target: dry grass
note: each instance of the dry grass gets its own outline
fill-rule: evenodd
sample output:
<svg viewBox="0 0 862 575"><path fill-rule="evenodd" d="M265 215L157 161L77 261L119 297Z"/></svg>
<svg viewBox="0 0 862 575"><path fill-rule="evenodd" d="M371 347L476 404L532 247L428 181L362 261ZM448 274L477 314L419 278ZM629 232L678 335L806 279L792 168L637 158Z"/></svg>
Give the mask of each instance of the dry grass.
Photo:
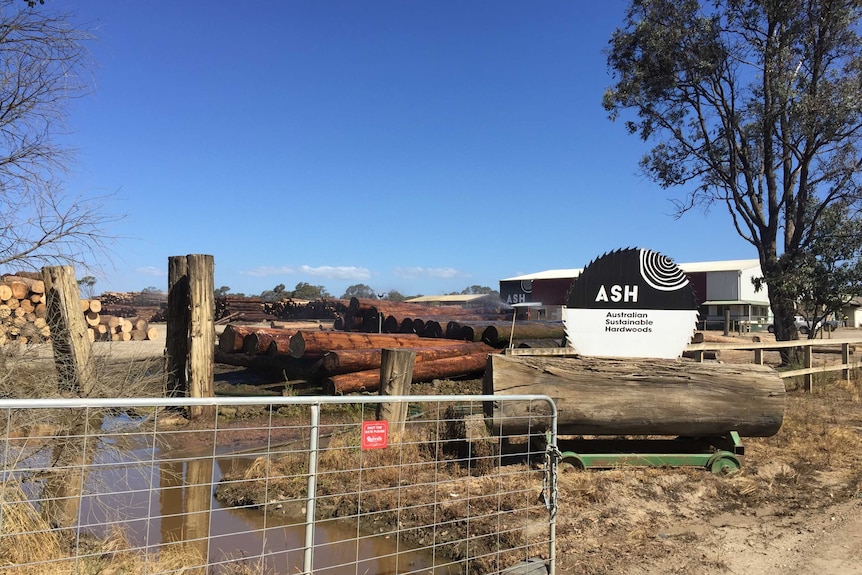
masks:
<svg viewBox="0 0 862 575"><path fill-rule="evenodd" d="M0 575L69 575L92 574L112 575L154 573L178 575L203 575L214 572L207 566L206 541L202 547L189 542L162 546L157 554L129 551L130 545L122 530L118 530L103 538L83 535L77 538L51 528L15 482L10 481L0 486L0 504L2 508L2 536L0 540ZM221 575L270 575L273 571L264 569L254 562L240 559L220 566L217 573Z"/></svg>
<svg viewBox="0 0 862 575"><path fill-rule="evenodd" d="M700 468L622 468L560 474L557 525L557 550L559 573L628 573L641 562L667 562L667 573L720 572L727 567L719 552L693 555L689 551L705 537L714 518L730 514L737 521L754 520L755 515L787 516L803 510L809 512L858 497L862 490L862 383L832 380L815 387L815 393L788 392L784 422L777 436L766 438L743 438L746 452L742 470L729 476L715 476ZM334 436L321 457L321 467L327 470L318 484L318 518L352 518L369 530L395 533L409 544L428 545L420 527L434 526L437 536L445 532L445 539L437 550L455 560L465 557L466 545L491 547L493 536L479 537L476 533L499 534L499 510L514 510L507 520L528 524L542 513L521 512L523 494L508 498L482 497L482 493L496 493L500 469L510 474L504 481L520 481L530 475L523 462L477 473L477 462L466 459L456 442L440 444L428 429L412 429L400 449L360 452L355 431ZM305 455L298 454L273 462L260 461L234 487L247 503L264 504L254 485L268 466L272 477L281 475L276 491L288 497L305 497ZM471 522L471 535L463 528L467 521L465 506L449 492L471 493L470 514L488 514L484 522ZM528 529L506 532L503 545L517 545L529 538ZM445 456L442 463L432 463L442 448ZM478 569L493 570L493 565L475 565ZM514 494L518 486L506 485Z"/></svg>
<svg viewBox="0 0 862 575"><path fill-rule="evenodd" d="M547 512L538 497L541 486L541 472L530 468L526 461L501 467L488 464L474 454L462 456L461 442L437 435L436 426L430 422L409 426L399 443L390 442L389 449L359 450L360 434L356 424L331 435L318 460L319 468L316 490L316 517L320 520L338 519L355 521L365 533L387 534L410 547L434 546L436 553L454 560L468 560L474 572L495 572L503 561L514 561L505 553L499 553L498 549L514 549L547 540ZM307 453L299 452L270 461L259 457L247 470L225 477L215 493L223 505L252 505L271 510L266 503L281 499L300 501L306 498ZM536 548L537 556L547 549Z"/></svg>
<svg viewBox="0 0 862 575"><path fill-rule="evenodd" d="M605 574L635 572L637 565L651 563L667 565L666 573L696 573L724 571L724 559L719 555L693 553L694 545L706 536L716 518L726 516L742 524L763 515L789 516L801 511L812 512L858 497L862 490L862 405L859 401L860 383L832 382L820 387L815 394L788 393L784 423L778 434L769 438L744 438L746 453L742 471L727 477L715 476L700 469L629 468L571 473L561 476L558 521L558 553L561 573Z"/></svg>

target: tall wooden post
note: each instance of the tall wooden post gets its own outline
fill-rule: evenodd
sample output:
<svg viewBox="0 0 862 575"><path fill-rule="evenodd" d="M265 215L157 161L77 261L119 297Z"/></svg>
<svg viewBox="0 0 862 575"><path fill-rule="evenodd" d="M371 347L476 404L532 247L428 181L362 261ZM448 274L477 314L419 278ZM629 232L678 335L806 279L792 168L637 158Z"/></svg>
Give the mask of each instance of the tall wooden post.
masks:
<svg viewBox="0 0 862 575"><path fill-rule="evenodd" d="M169 257L168 264L168 307L166 321L167 330L166 335L167 377L167 396L172 397L183 397L188 395L187 367L189 350L190 304L188 269L186 256Z"/></svg>
<svg viewBox="0 0 862 575"><path fill-rule="evenodd" d="M188 397L214 397L214 348L215 344L214 307L214 260L212 255L191 254L184 257L180 256L169 258L169 281L168 326L166 348L168 353L171 378L170 391L178 395L184 391ZM211 415L213 407L194 406L189 409L190 419Z"/></svg>
<svg viewBox="0 0 862 575"><path fill-rule="evenodd" d="M379 394L383 396L388 395L409 395L412 381L415 358L415 351L408 349L383 349L381 358ZM394 438L400 438L404 431L408 406L407 402L399 403L378 403L377 420L388 420L390 433Z"/></svg>
<svg viewBox="0 0 862 575"><path fill-rule="evenodd" d="M73 391L80 395L88 396L93 388L93 374L90 359L91 345L87 332L87 326L81 306L79 290L73 266L49 266L43 268L42 272L45 285L47 309L55 362L60 378L60 385L67 391Z"/></svg>

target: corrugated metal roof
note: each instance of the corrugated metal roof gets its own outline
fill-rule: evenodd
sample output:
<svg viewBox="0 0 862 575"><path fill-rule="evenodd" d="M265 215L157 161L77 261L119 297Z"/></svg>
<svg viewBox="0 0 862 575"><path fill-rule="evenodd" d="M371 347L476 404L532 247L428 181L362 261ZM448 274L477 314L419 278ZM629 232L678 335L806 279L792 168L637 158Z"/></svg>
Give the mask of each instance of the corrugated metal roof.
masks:
<svg viewBox="0 0 862 575"><path fill-rule="evenodd" d="M743 260L713 261L709 262L677 263L678 267L683 271L687 273L721 271L739 271L759 267L761 262L757 259L747 259Z"/></svg>
<svg viewBox="0 0 862 575"><path fill-rule="evenodd" d="M760 266L759 259L746 259L744 260L735 260L685 263L677 263L678 267L684 272L688 273L726 271L740 271ZM575 269L560 269L543 271L507 278L499 281L518 281L552 279L572 279L577 277L583 270L583 268Z"/></svg>
<svg viewBox="0 0 862 575"><path fill-rule="evenodd" d="M769 301L741 300L711 300L709 301L704 301L701 305L744 305L765 306L769 306Z"/></svg>
<svg viewBox="0 0 862 575"><path fill-rule="evenodd" d="M431 302L448 303L466 303L488 297L488 294L454 294L452 295L440 295L422 296L405 300L406 303L427 303Z"/></svg>
<svg viewBox="0 0 862 575"><path fill-rule="evenodd" d="M501 281L520 281L542 279L567 279L577 277L584 268L578 268L576 269L566 269L550 270L517 276L500 280Z"/></svg>

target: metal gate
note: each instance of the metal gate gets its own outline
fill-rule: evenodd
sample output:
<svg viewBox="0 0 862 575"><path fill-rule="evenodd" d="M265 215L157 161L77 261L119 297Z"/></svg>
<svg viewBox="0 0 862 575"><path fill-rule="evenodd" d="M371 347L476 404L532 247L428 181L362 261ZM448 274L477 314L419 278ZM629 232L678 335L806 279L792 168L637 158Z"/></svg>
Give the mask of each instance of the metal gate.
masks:
<svg viewBox="0 0 862 575"><path fill-rule="evenodd" d="M280 397L275 398L0 400L2 425L0 510L0 573L82 573L101 572L234 574L307 573L339 575L349 573L553 573L556 501L556 409L549 397L536 395L508 396L430 396ZM377 419L379 403L399 405L404 423ZM189 423L182 415L190 405L206 406L207 417Z"/></svg>

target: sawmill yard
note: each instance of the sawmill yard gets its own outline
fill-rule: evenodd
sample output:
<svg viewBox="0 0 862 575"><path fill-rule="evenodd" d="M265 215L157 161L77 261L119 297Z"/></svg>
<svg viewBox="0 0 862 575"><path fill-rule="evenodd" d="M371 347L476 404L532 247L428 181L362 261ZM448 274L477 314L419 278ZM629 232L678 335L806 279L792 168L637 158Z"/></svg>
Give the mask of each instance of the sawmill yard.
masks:
<svg viewBox="0 0 862 575"><path fill-rule="evenodd" d="M557 536L558 574L730 574L753 573L768 575L820 572L835 575L862 574L862 434L862 381L841 381L837 373L817 379L813 394L800 391L797 383L789 381L783 425L775 436L764 438L743 438L746 452L741 471L727 476L718 476L697 468L622 468L561 473ZM216 364L216 393L284 393L292 384L240 365ZM96 354L122 360L160 357L164 350L164 324L155 325L160 332L154 341L95 342ZM440 379L413 385L413 393L481 393L482 379ZM752 352L721 351L717 361L744 364L752 360ZM836 354L815 354L815 362L839 361ZM303 323L303 329L329 329L322 323ZM841 329L835 337L859 335L859 330ZM769 364L778 362L772 351L764 357ZM750 336L737 336L740 341L752 341ZM765 342L772 336L759 334Z"/></svg>
<svg viewBox="0 0 862 575"><path fill-rule="evenodd" d="M558 574L730 574L753 573L768 575L820 572L838 575L862 574L862 439L862 381L840 381L835 375L817 379L814 393L802 393L797 382L789 381L784 423L776 436L764 438L742 438L746 451L742 470L729 476L718 476L697 468L624 468L561 473L557 536ZM483 383L478 379L442 380L413 385L413 393L481 393ZM746 364L752 360L752 351L722 351L717 361ZM243 378L235 366L222 366L219 386L233 386ZM815 354L815 364L836 361L840 354ZM779 359L776 351L765 354L766 363L777 364ZM859 330L843 329L835 337L858 335ZM739 341L750 342L751 336L737 336ZM764 342L773 336L759 334Z"/></svg>
<svg viewBox="0 0 862 575"><path fill-rule="evenodd" d="M784 422L778 434L765 438L742 438L746 451L742 470L729 476L718 476L698 468L622 468L561 473L557 536L558 574L730 574L753 573L768 575L820 572L835 575L862 574L862 438L862 381L841 381L836 374L816 380L814 393L801 392L799 382L789 381ZM482 393L481 379L442 379L413 385L413 393ZM236 366L221 365L216 389L236 391L247 371ZM752 351L722 351L717 361L746 364L752 360ZM836 354L815 354L815 364L837 361ZM779 359L776 351L765 354L766 363L777 364ZM840 330L835 337L858 335L859 330ZM751 342L751 336L737 336L738 341ZM273 393L279 393L278 385L268 384ZM772 336L760 333L761 340L768 341Z"/></svg>

